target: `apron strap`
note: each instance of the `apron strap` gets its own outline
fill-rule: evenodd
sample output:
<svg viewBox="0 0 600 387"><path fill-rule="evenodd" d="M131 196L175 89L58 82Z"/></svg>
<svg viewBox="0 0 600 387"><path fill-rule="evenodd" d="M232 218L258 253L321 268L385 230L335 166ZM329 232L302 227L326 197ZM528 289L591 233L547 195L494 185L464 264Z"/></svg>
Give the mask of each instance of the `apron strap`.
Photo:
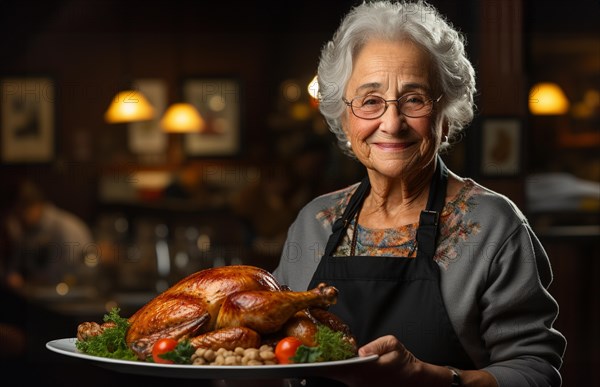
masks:
<svg viewBox="0 0 600 387"><path fill-rule="evenodd" d="M324 256L332 256L334 250L341 240L345 230L361 206L365 196L370 188L370 182L367 175L361 182L359 186L352 196L342 216L336 220L332 226L332 233L329 238L326 246Z"/></svg>
<svg viewBox="0 0 600 387"><path fill-rule="evenodd" d="M437 167L432 178L428 200L426 209L422 211L420 215L416 238L417 242L417 259L421 256L429 260L433 259L437 245L436 240L438 230L439 216L443 209L445 202L447 188L448 174L448 170L439 155L437 157Z"/></svg>
<svg viewBox="0 0 600 387"><path fill-rule="evenodd" d="M444 206L447 189L448 173L448 169L439 155L437 157L437 166L432 179L426 210L441 212Z"/></svg>
<svg viewBox="0 0 600 387"><path fill-rule="evenodd" d="M416 238L418 247L417 258L421 254L425 254L425 258L432 259L435 253L439 214L442 210L445 202L448 174L448 170L439 155L437 157L437 166L431 181L427 205L426 209L421 212ZM367 175L361 182L359 186L352 196L342 216L336 220L332 226L332 233L329 238L326 246L324 256L332 256L334 250L342 239L344 232L354 216L361 206L367 193L370 188L370 183Z"/></svg>

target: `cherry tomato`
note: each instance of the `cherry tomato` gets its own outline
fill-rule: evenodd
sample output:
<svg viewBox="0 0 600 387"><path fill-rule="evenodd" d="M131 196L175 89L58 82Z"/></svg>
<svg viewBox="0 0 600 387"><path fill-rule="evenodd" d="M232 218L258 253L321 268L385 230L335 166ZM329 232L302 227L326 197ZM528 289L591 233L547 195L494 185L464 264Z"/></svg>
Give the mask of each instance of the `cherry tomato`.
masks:
<svg viewBox="0 0 600 387"><path fill-rule="evenodd" d="M177 340L170 338L160 338L154 345L152 351L152 356L155 363L169 364L173 364L174 362L170 360L162 358L159 355L172 351L177 345Z"/></svg>
<svg viewBox="0 0 600 387"><path fill-rule="evenodd" d="M297 349L302 343L298 338L291 336L284 338L277 343L275 350L275 355L277 359L279 364L288 364L294 362L290 359L295 355Z"/></svg>

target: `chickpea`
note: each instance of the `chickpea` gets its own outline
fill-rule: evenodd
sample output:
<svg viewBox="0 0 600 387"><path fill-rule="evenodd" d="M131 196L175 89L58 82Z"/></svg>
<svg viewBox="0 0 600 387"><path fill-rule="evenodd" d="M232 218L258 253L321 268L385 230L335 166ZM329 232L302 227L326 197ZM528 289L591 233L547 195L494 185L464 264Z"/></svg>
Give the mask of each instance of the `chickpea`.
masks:
<svg viewBox="0 0 600 387"><path fill-rule="evenodd" d="M270 365L277 364L273 348L267 345L263 345L259 348L247 348L237 347L233 350L229 350L222 348L215 350L208 348L198 348L191 358L193 365L224 365L228 366L235 365L248 365L253 366L269 364Z"/></svg>
<svg viewBox="0 0 600 387"><path fill-rule="evenodd" d="M196 356L201 357L203 356L207 349L202 347L196 349L195 354Z"/></svg>
<svg viewBox="0 0 600 387"><path fill-rule="evenodd" d="M270 350L268 351L260 351L259 354L261 359L264 360L271 360L275 358L275 354L271 351Z"/></svg>
<svg viewBox="0 0 600 387"><path fill-rule="evenodd" d="M203 354L204 359L208 361L208 362L212 362L215 361L217 355L216 354L213 349L207 349Z"/></svg>
<svg viewBox="0 0 600 387"><path fill-rule="evenodd" d="M236 365L236 360L235 356L229 356L225 358L225 365Z"/></svg>
<svg viewBox="0 0 600 387"><path fill-rule="evenodd" d="M202 357L196 357L192 362L193 365L206 365L207 363L207 361Z"/></svg>
<svg viewBox="0 0 600 387"><path fill-rule="evenodd" d="M260 359L259 350L254 348L250 348L252 349L248 349L245 355L246 356L247 356L249 360L258 360Z"/></svg>

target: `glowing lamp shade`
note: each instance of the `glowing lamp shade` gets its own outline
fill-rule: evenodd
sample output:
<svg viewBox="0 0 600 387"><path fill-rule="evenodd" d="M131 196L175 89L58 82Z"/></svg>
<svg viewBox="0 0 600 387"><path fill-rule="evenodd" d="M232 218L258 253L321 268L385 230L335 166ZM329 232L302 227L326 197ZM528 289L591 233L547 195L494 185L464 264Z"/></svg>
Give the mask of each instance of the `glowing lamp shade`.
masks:
<svg viewBox="0 0 600 387"><path fill-rule="evenodd" d="M177 133L198 132L203 130L205 124L204 121L195 107L188 103L175 103L168 108L161 120L161 125L165 132Z"/></svg>
<svg viewBox="0 0 600 387"><path fill-rule="evenodd" d="M153 119L155 114L153 106L148 101L140 91L131 89L119 92L113 99L109 107L104 116L106 122L111 123L124 123L129 122L144 121Z"/></svg>
<svg viewBox="0 0 600 387"><path fill-rule="evenodd" d="M561 115L567 113L569 109L569 102L562 89L557 84L548 82L535 84L531 89L529 95L529 109L532 114L537 115Z"/></svg>

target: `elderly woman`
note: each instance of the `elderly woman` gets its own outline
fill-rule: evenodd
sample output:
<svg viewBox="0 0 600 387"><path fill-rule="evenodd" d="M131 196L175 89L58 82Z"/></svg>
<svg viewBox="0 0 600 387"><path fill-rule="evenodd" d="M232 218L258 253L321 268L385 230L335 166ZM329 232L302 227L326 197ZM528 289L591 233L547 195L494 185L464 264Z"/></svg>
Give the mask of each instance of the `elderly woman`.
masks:
<svg viewBox="0 0 600 387"><path fill-rule="evenodd" d="M303 290L323 281L339 288L340 298L331 310L348 323L360 342L359 356L380 355L376 362L364 364L331 376L351 385L440 386L560 386L560 369L566 339L551 326L558 315L558 306L547 290L552 277L548 258L523 214L508 198L449 171L438 155L473 117L474 71L464 52L464 39L433 7L425 3L394 3L385 1L364 3L350 10L332 40L324 46L318 70L322 112L344 151L364 165L368 174L361 183L316 198L302 209L288 233L287 244L274 275L294 290Z"/></svg>

